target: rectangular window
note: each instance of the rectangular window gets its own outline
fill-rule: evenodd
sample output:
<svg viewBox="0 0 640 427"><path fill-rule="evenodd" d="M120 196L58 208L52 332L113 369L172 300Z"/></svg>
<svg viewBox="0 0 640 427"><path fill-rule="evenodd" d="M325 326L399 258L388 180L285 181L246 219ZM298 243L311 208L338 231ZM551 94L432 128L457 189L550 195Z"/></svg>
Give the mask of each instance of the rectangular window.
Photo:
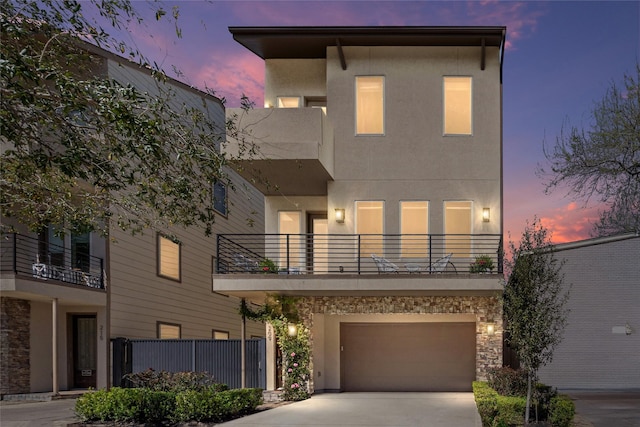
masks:
<svg viewBox="0 0 640 427"><path fill-rule="evenodd" d="M428 201L401 201L400 206L401 234L401 257L427 257L429 252L428 229Z"/></svg>
<svg viewBox="0 0 640 427"><path fill-rule="evenodd" d="M157 335L158 339L181 339L181 325L177 324L167 323L161 322L157 322Z"/></svg>
<svg viewBox="0 0 640 427"><path fill-rule="evenodd" d="M380 256L384 254L383 242L384 224L384 201L356 201L356 233L360 235L360 257L369 257L373 254Z"/></svg>
<svg viewBox="0 0 640 427"><path fill-rule="evenodd" d="M71 262L72 268L86 272L90 272L90 233L85 233L79 234L71 233Z"/></svg>
<svg viewBox="0 0 640 427"><path fill-rule="evenodd" d="M471 257L472 209L472 201L446 201L444 205L445 216L444 220L445 230L445 253L454 253L454 257Z"/></svg>
<svg viewBox="0 0 640 427"><path fill-rule="evenodd" d="M179 281L181 280L181 244L165 236L158 234L157 240L158 258L158 275L164 277L174 280Z"/></svg>
<svg viewBox="0 0 640 427"><path fill-rule="evenodd" d="M299 108L300 106L300 98L298 97L277 97L277 107L280 108Z"/></svg>
<svg viewBox="0 0 640 427"><path fill-rule="evenodd" d="M301 235L301 213L298 211L280 211L278 214L278 224L280 237L279 264L280 268L302 267L303 263L304 250L303 246L304 240Z"/></svg>
<svg viewBox="0 0 640 427"><path fill-rule="evenodd" d="M380 135L384 134L384 77L380 76L360 76L356 78L356 134L361 135Z"/></svg>
<svg viewBox="0 0 640 427"><path fill-rule="evenodd" d="M227 215L227 186L223 183L218 181L213 184L213 206L215 211L222 215L226 217Z"/></svg>
<svg viewBox="0 0 640 427"><path fill-rule="evenodd" d="M444 134L449 135L472 135L472 77L444 77Z"/></svg>
<svg viewBox="0 0 640 427"><path fill-rule="evenodd" d="M229 340L229 333L228 331L212 330L212 338L216 340Z"/></svg>

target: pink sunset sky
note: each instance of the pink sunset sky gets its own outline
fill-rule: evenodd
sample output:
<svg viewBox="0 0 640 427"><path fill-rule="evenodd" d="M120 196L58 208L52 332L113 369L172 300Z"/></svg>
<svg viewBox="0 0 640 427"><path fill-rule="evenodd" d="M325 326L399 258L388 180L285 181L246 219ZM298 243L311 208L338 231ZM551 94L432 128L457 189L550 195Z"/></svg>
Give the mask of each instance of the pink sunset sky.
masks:
<svg viewBox="0 0 640 427"><path fill-rule="evenodd" d="M241 95L246 94L260 108L263 104L264 65L262 60L234 41L228 30L229 26L473 26L507 26L507 41L504 62L504 230L507 240L518 240L525 225L536 217L551 231L553 242L575 241L590 237L591 223L598 218L598 200L571 200L561 188L548 195L544 193L544 180L535 174L538 165L544 165L543 142L553 144L563 125L589 126L590 113L595 102L601 99L612 82L620 83L625 73L631 73L640 57L640 3L629 1L535 1L431 1L194 1L164 2L166 10L178 5L180 12L178 23L183 37L176 38L173 24L166 19L156 22L151 16L144 26L132 27L127 37L141 52L179 80L199 88L210 88L230 106L238 106ZM135 3L143 11L147 3ZM180 70L179 76L170 71L175 67Z"/></svg>

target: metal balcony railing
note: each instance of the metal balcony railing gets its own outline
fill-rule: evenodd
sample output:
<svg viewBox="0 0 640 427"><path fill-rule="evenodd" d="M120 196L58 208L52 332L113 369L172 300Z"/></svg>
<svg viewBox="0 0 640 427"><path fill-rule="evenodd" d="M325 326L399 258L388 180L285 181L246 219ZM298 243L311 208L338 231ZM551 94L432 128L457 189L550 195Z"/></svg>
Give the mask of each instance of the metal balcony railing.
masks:
<svg viewBox="0 0 640 427"><path fill-rule="evenodd" d="M2 233L0 247L0 271L29 276L39 280L50 280L63 282L75 285L86 286L93 288L104 289L103 273L104 269L103 259L56 245L31 237L15 233Z"/></svg>
<svg viewBox="0 0 640 427"><path fill-rule="evenodd" d="M311 234L218 234L216 273L221 274L241 273L264 274L272 273L287 274L373 274L394 272L401 273L503 273L502 236L494 234L473 234L383 235L360 234L354 235L332 234L325 235ZM372 254L388 263L389 268L380 268L372 258ZM438 261L450 254L449 262L442 266Z"/></svg>

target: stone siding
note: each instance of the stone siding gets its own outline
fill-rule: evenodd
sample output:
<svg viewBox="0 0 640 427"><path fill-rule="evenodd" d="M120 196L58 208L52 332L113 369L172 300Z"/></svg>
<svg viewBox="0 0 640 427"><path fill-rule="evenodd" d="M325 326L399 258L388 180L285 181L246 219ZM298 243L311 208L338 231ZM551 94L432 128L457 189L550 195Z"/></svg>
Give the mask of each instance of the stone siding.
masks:
<svg viewBox="0 0 640 427"><path fill-rule="evenodd" d="M0 300L1 311L0 332L0 395L30 393L30 302L25 300L3 297Z"/></svg>
<svg viewBox="0 0 640 427"><path fill-rule="evenodd" d="M313 322L314 314L335 315L368 314L473 314L476 318L476 380L486 380L488 369L502 366L502 310L498 296L429 296L349 297L326 297L310 297L300 298L297 303L298 311L302 322L311 332L311 340L313 340ZM492 336L486 332L489 324L493 325L495 331ZM313 354L311 360L311 368L313 371ZM312 392L314 384L309 384Z"/></svg>

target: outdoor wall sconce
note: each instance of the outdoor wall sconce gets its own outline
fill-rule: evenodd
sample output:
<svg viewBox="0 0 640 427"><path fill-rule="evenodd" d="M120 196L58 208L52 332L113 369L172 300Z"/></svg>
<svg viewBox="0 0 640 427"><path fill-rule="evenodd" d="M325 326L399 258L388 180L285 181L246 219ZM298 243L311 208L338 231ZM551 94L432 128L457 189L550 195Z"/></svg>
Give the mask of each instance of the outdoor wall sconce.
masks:
<svg viewBox="0 0 640 427"><path fill-rule="evenodd" d="M482 216L483 222L489 222L490 220L490 208L485 207L484 209L483 207Z"/></svg>
<svg viewBox="0 0 640 427"><path fill-rule="evenodd" d="M493 324L487 324L487 333L489 336L493 336L495 333L495 325Z"/></svg>
<svg viewBox="0 0 640 427"><path fill-rule="evenodd" d="M335 209L335 219L337 223L344 223L345 219L345 209Z"/></svg>
<svg viewBox="0 0 640 427"><path fill-rule="evenodd" d="M296 336L297 334L297 328L295 324L289 324L288 327L288 335L292 337Z"/></svg>

